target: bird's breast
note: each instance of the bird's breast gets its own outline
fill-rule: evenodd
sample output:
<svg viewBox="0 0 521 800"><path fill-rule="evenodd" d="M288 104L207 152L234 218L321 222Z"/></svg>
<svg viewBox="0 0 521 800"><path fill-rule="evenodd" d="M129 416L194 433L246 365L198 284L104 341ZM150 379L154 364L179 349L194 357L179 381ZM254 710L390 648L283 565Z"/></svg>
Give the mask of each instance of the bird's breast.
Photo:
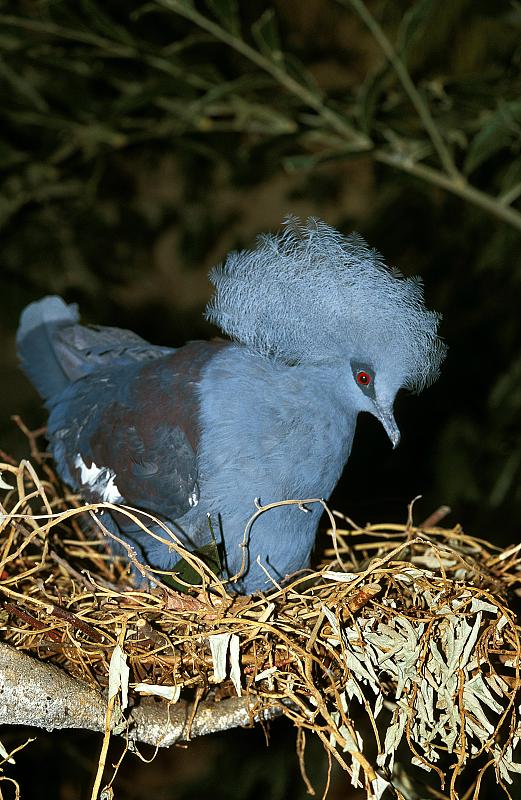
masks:
<svg viewBox="0 0 521 800"><path fill-rule="evenodd" d="M332 492L350 452L356 420L340 403L333 392L324 392L320 382L315 382L303 371L299 374L263 359L256 359L249 351L229 348L212 360L202 378L200 389L201 438L199 452L201 491L216 499L218 494L227 494L236 501L238 497L261 498L262 502L313 496L328 497Z"/></svg>

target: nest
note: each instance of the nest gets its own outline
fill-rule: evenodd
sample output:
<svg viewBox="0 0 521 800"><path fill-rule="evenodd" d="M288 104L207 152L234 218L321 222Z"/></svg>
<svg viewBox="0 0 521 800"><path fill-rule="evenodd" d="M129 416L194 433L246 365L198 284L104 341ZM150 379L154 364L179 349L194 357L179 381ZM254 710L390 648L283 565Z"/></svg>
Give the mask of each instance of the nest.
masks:
<svg viewBox="0 0 521 800"><path fill-rule="evenodd" d="M168 542L198 575L198 583L175 591L165 575L152 573L127 546L126 558L114 556L108 548L102 520L111 504L82 505L57 479L31 433L32 459L18 464L7 458L0 465L0 622L4 643L60 668L103 699L105 738L93 798L101 787L107 738L123 730L131 747L133 738L169 745L173 738L135 725L134 710L147 703L172 713L183 702L188 710L176 737L193 735L202 703L210 716L231 703L241 710L235 724L284 713L298 727L298 755L306 782L304 752L306 733L319 737L329 758L344 768L351 782L377 800L391 784L397 797L415 797L410 781L411 763L439 778L436 796L457 799L459 787L472 785L476 799L486 770L494 769L497 781L506 791L514 773L521 770L513 754L521 736L519 682L520 632L514 608L519 587L521 545L503 551L462 531L437 527L435 519L417 528L410 517L405 525L378 524L360 528L338 513L331 514L330 544L318 569L301 573L267 593L246 597L236 595L198 558L173 541ZM149 589L136 586L136 571L147 579Z"/></svg>

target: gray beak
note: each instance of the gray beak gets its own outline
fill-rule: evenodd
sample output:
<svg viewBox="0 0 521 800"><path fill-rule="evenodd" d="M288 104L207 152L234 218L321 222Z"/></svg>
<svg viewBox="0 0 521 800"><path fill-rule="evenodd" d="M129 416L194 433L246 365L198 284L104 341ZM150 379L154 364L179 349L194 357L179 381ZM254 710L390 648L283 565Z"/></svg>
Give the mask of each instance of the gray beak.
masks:
<svg viewBox="0 0 521 800"><path fill-rule="evenodd" d="M393 449L396 448L400 440L400 432L393 415L392 411L386 411L377 406L377 417L383 426L393 446Z"/></svg>

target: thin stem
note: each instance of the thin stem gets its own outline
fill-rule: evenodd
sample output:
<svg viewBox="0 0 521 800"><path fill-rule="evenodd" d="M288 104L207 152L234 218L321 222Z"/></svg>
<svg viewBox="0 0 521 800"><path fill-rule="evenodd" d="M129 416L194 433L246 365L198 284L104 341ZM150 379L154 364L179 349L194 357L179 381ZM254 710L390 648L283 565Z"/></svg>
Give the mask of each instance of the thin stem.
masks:
<svg viewBox="0 0 521 800"><path fill-rule="evenodd" d="M371 146L371 140L352 126L341 116L327 106L319 95L297 81L293 78L280 66L249 45L243 40L198 12L195 8L178 0L157 0L158 4L188 19L242 55L274 78L291 93L311 108L338 133L347 138L351 144L360 150L368 150Z"/></svg>
<svg viewBox="0 0 521 800"><path fill-rule="evenodd" d="M498 202L504 206L508 206L510 205L521 196L521 181L508 190L503 194L498 197Z"/></svg>
<svg viewBox="0 0 521 800"><path fill-rule="evenodd" d="M375 160L401 170L448 191L464 199L485 210L493 216L509 224L521 232L521 213L509 206L505 205L498 199L472 186L462 179L456 180L440 171L413 161L397 154L378 149L371 153Z"/></svg>
<svg viewBox="0 0 521 800"><path fill-rule="evenodd" d="M446 172L455 180L464 180L459 172L431 114L427 104L417 89L405 65L381 27L366 6L363 0L336 0L344 7L352 6L364 22L390 62L411 102L416 110Z"/></svg>

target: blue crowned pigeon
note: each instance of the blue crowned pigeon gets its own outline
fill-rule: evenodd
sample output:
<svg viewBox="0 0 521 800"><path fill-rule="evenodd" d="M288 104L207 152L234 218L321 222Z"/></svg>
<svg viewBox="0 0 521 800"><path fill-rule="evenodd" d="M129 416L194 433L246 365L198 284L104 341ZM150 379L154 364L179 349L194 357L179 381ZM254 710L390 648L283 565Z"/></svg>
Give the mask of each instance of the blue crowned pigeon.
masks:
<svg viewBox="0 0 521 800"><path fill-rule="evenodd" d="M52 295L28 306L22 313L17 341L22 367L49 408L48 438L60 477L88 500L130 505L157 516L193 551L211 542L209 519L222 551L222 573L226 578L240 571L244 532L258 498L263 505L287 499L329 498L350 454L358 413L366 411L378 418L395 447L400 439L392 405L401 386L418 391L435 379L446 349L436 334L440 315L425 308L420 280L406 278L385 266L380 255L355 234L345 237L322 221L287 219L280 234L260 236L256 249L234 252L209 274L216 291L205 313L231 340L195 341L177 349L154 346L127 330L80 325L77 308ZM295 504L278 507L259 515L249 532L245 573L233 586L242 593L271 588L272 583L308 566L322 509L317 503L305 512ZM116 531L155 569L172 569L179 555L119 513L110 515ZM164 540L165 532L151 525Z"/></svg>

